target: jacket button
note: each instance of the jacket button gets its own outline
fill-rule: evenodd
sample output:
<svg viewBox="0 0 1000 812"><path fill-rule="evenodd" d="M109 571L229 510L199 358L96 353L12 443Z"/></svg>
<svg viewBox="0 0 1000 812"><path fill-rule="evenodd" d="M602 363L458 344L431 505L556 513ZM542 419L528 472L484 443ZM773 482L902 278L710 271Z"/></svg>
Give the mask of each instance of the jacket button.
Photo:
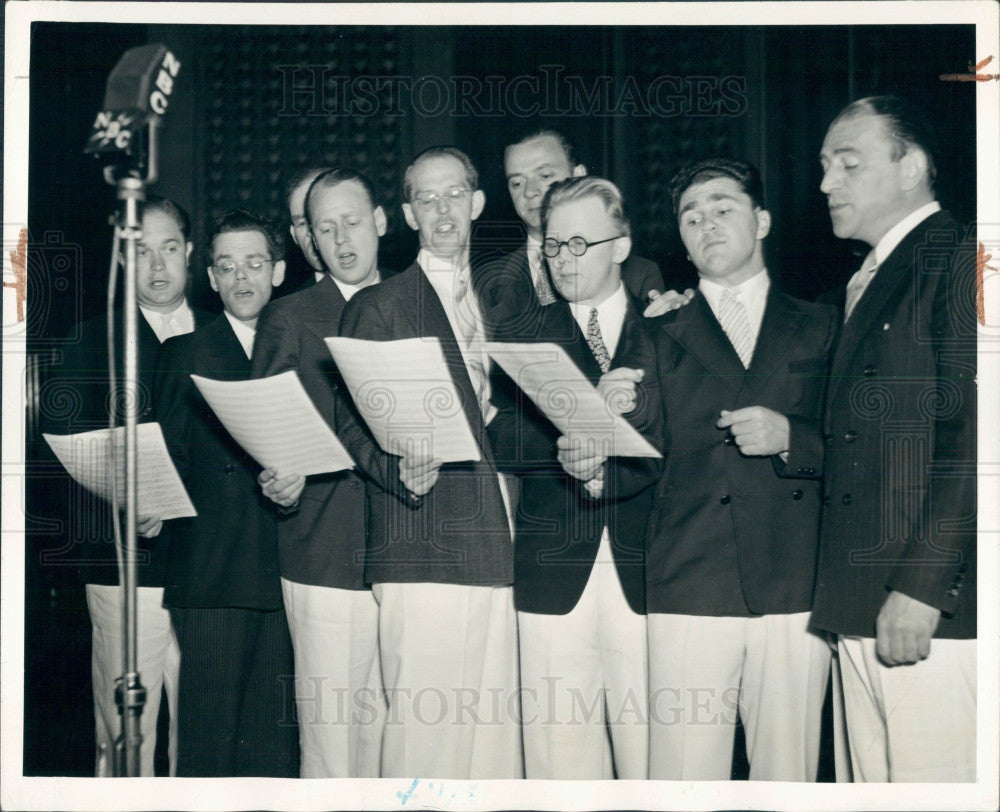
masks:
<svg viewBox="0 0 1000 812"><path fill-rule="evenodd" d="M852 443L857 437L857 432L853 430L850 430L845 433L844 438L845 442Z"/></svg>
<svg viewBox="0 0 1000 812"><path fill-rule="evenodd" d="M874 376L877 372L877 368L869 363L864 369L862 374L866 377L870 377Z"/></svg>
<svg viewBox="0 0 1000 812"><path fill-rule="evenodd" d="M947 595L952 598L957 598L959 594L958 588L953 587L947 591Z"/></svg>
<svg viewBox="0 0 1000 812"><path fill-rule="evenodd" d="M231 474L234 470L234 466L231 464L226 464L223 469L226 474Z"/></svg>
<svg viewBox="0 0 1000 812"><path fill-rule="evenodd" d="M797 501L802 499L803 495L803 491L800 489L795 489L792 493L792 498Z"/></svg>
<svg viewBox="0 0 1000 812"><path fill-rule="evenodd" d="M844 505L848 505L852 504L853 500L853 495L849 494L844 494L842 498L842 502Z"/></svg>
<svg viewBox="0 0 1000 812"><path fill-rule="evenodd" d="M822 500L822 503L824 507L828 507L832 505L832 497L828 496L824 496Z"/></svg>
<svg viewBox="0 0 1000 812"><path fill-rule="evenodd" d="M731 435L727 435L723 441L724 445L731 446L735 444L735 438Z"/></svg>
<svg viewBox="0 0 1000 812"><path fill-rule="evenodd" d="M728 494L720 498L720 504L724 505L728 505L731 501L731 498Z"/></svg>
<svg viewBox="0 0 1000 812"><path fill-rule="evenodd" d="M350 483L350 487L357 489L360 487L360 483L356 480L352 480Z"/></svg>

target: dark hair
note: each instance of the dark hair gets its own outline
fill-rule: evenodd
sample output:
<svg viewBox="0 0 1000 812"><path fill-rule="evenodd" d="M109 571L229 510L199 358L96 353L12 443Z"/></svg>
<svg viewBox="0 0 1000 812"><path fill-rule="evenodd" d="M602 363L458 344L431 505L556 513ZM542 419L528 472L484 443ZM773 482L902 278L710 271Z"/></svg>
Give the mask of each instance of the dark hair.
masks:
<svg viewBox="0 0 1000 812"><path fill-rule="evenodd" d="M558 143L564 154L567 162L571 170L579 164L573 146L563 134L555 130L543 127L536 127L525 131L520 137L506 145L504 152L504 161L506 161L507 154L512 147L517 146L535 138L546 137L554 138Z"/></svg>
<svg viewBox="0 0 1000 812"><path fill-rule="evenodd" d="M899 161L912 147L917 147L926 155L928 164L927 173L929 189L933 190L937 172L934 156L937 150L937 140L933 129L925 114L903 98L895 96L871 96L854 101L841 110L831 123L831 127L839 121L867 114L878 116L885 120L888 133L893 146L892 161Z"/></svg>
<svg viewBox="0 0 1000 812"><path fill-rule="evenodd" d="M313 166L298 171L290 178L285 187L285 198L286 206L289 206L291 198L294 192L308 181L311 183L317 176L329 170L329 167L321 167Z"/></svg>
<svg viewBox="0 0 1000 812"><path fill-rule="evenodd" d="M549 187L543 199L541 209L541 222L544 229L547 225L551 210L560 204L587 197L598 198L603 204L605 210L612 219L622 236L630 236L630 225L624 213L624 199L618 187L609 180L595 176L583 176L579 177L570 177L554 183Z"/></svg>
<svg viewBox="0 0 1000 812"><path fill-rule="evenodd" d="M312 226L312 221L310 213L310 202L316 189L329 188L347 181L353 181L362 186L368 197L373 209L377 206L375 190L370 180L361 173L349 168L337 168L324 171L314 179L309 188L305 200L305 213L307 222Z"/></svg>
<svg viewBox="0 0 1000 812"><path fill-rule="evenodd" d="M678 215L680 198L687 189L694 185L718 178L729 178L738 183L744 193L750 197L755 208L765 208L763 186L759 172L756 167L748 162L728 157L716 157L700 160L687 164L677 171L671 180L669 186L674 215Z"/></svg>
<svg viewBox="0 0 1000 812"><path fill-rule="evenodd" d="M402 183L404 202L408 203L411 199L412 186L411 181L412 173L418 163L434 158L445 157L450 157L459 161L462 165L466 175L466 182L472 191L478 190L478 171L467 154L455 147L448 145L439 145L427 148L414 157L404 173Z"/></svg>
<svg viewBox="0 0 1000 812"><path fill-rule="evenodd" d="M160 212L170 217L175 221L183 236L185 243L190 242L190 218L184 209L171 200L155 193L146 194L146 198L142 209L143 215L152 212Z"/></svg>
<svg viewBox="0 0 1000 812"><path fill-rule="evenodd" d="M226 212L220 217L215 220L210 231L207 252L210 265L213 259L211 253L215 238L224 233L256 231L261 233L265 237L272 260L277 261L284 258L284 243L282 237L270 220L244 209L234 209Z"/></svg>

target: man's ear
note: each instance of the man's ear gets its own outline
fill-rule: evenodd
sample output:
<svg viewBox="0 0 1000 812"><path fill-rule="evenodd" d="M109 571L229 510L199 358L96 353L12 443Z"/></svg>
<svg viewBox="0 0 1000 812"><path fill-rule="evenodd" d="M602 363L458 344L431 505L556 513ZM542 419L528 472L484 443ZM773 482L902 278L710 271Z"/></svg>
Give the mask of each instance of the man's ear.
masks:
<svg viewBox="0 0 1000 812"><path fill-rule="evenodd" d="M299 244L294 225L289 225L289 233L293 242L299 247Z"/></svg>
<svg viewBox="0 0 1000 812"><path fill-rule="evenodd" d="M756 237L758 241L763 240L769 233L772 221L769 211L762 209L758 209L756 212L758 221Z"/></svg>
<svg viewBox="0 0 1000 812"><path fill-rule="evenodd" d="M612 257L614 263L620 265L629 256L632 246L632 242L630 236L621 236L615 242Z"/></svg>
<svg viewBox="0 0 1000 812"><path fill-rule="evenodd" d="M485 194L482 189L478 189L473 192L472 201L471 219L474 220L478 219L484 208L486 200Z"/></svg>
<svg viewBox="0 0 1000 812"><path fill-rule="evenodd" d="M206 271L208 276L211 288L213 291L218 292L218 288L213 272L210 266Z"/></svg>
<svg viewBox="0 0 1000 812"><path fill-rule="evenodd" d="M900 160L901 171L900 176L903 189L910 192L926 177L928 170L928 160L926 155L921 149L910 146Z"/></svg>
<svg viewBox="0 0 1000 812"><path fill-rule="evenodd" d="M419 226L413 214L411 204L407 203L403 203L402 208L405 220L412 230L417 231L419 230Z"/></svg>
<svg viewBox="0 0 1000 812"><path fill-rule="evenodd" d="M285 260L279 260L274 263L274 268L272 276L272 287L278 287L284 281L286 265Z"/></svg>
<svg viewBox="0 0 1000 812"><path fill-rule="evenodd" d="M193 249L193 242L186 242L185 262L185 266L189 263L191 254Z"/></svg>
<svg viewBox="0 0 1000 812"><path fill-rule="evenodd" d="M581 177L587 175L587 170L585 165L581 164L577 164L572 170L571 175L573 177Z"/></svg>
<svg viewBox="0 0 1000 812"><path fill-rule="evenodd" d="M373 213L373 217L377 233L379 237L384 236L387 230L387 218L384 210L381 205L375 207Z"/></svg>

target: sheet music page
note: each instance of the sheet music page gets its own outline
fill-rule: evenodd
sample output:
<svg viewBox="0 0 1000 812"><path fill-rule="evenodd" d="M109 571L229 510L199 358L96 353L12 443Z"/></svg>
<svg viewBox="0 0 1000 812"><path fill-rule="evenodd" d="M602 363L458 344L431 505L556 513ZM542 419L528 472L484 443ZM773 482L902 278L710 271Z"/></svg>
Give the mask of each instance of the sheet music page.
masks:
<svg viewBox="0 0 1000 812"><path fill-rule="evenodd" d="M118 505L125 507L125 427L67 435L42 434L44 438L70 475L83 487L110 502L112 497L112 489L116 484ZM168 452L160 425L156 423L141 423L137 427L137 514L157 515L164 520L197 515ZM117 478L114 471L113 464L117 464Z"/></svg>
<svg viewBox="0 0 1000 812"><path fill-rule="evenodd" d="M461 399L449 372L439 341L432 338L414 338L391 341L371 341L342 337L332 337L325 340L346 383L357 407L382 449L388 453L401 455L414 448L446 462L480 460L482 454L463 411Z"/></svg>
<svg viewBox="0 0 1000 812"><path fill-rule="evenodd" d="M560 346L550 343L488 342L486 346L489 354L563 434L571 433L592 438L598 448L608 456L660 458L661 454L651 445L621 416L610 411L599 393Z"/></svg>
<svg viewBox="0 0 1000 812"><path fill-rule="evenodd" d="M191 378L220 421L244 450L263 466L275 468L280 476L294 472L306 476L354 468L354 461L309 398L296 372L291 370L273 376L248 381L219 381L192 374Z"/></svg>

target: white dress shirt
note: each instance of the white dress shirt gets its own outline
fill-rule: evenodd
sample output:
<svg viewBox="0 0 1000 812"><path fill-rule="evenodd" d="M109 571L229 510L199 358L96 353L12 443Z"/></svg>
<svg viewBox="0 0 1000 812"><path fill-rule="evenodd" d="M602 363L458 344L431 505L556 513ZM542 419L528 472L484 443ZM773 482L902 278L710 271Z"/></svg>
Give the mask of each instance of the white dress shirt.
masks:
<svg viewBox="0 0 1000 812"><path fill-rule="evenodd" d="M255 328L242 321L235 317L227 311L223 312L229 322L236 336L244 350L248 359L252 357L252 351L255 333Z"/></svg>
<svg viewBox="0 0 1000 812"><path fill-rule="evenodd" d="M362 285L352 285L341 281L331 274L330 275L346 301L350 301L353 296L360 290L370 285L375 284L381 281L381 273L376 269L376 276L374 282L367 282Z"/></svg>
<svg viewBox="0 0 1000 812"><path fill-rule="evenodd" d="M619 341L628 305L628 299L624 285L620 282L615 292L596 307L598 314L598 323L603 341L607 349L609 357L613 358ZM585 337L587 335L590 313L593 306L569 301L570 310Z"/></svg>
<svg viewBox="0 0 1000 812"><path fill-rule="evenodd" d="M755 348L763 317L770 285L769 276L765 268L758 273L739 285L732 287L721 285L709 279L701 278L699 282L699 289L706 299L717 320L720 315L720 300L724 289L730 289L744 306Z"/></svg>
<svg viewBox="0 0 1000 812"><path fill-rule="evenodd" d="M168 313L164 313L138 305L140 312L161 343L174 336L192 332L195 326L193 312L185 298L176 309Z"/></svg>

